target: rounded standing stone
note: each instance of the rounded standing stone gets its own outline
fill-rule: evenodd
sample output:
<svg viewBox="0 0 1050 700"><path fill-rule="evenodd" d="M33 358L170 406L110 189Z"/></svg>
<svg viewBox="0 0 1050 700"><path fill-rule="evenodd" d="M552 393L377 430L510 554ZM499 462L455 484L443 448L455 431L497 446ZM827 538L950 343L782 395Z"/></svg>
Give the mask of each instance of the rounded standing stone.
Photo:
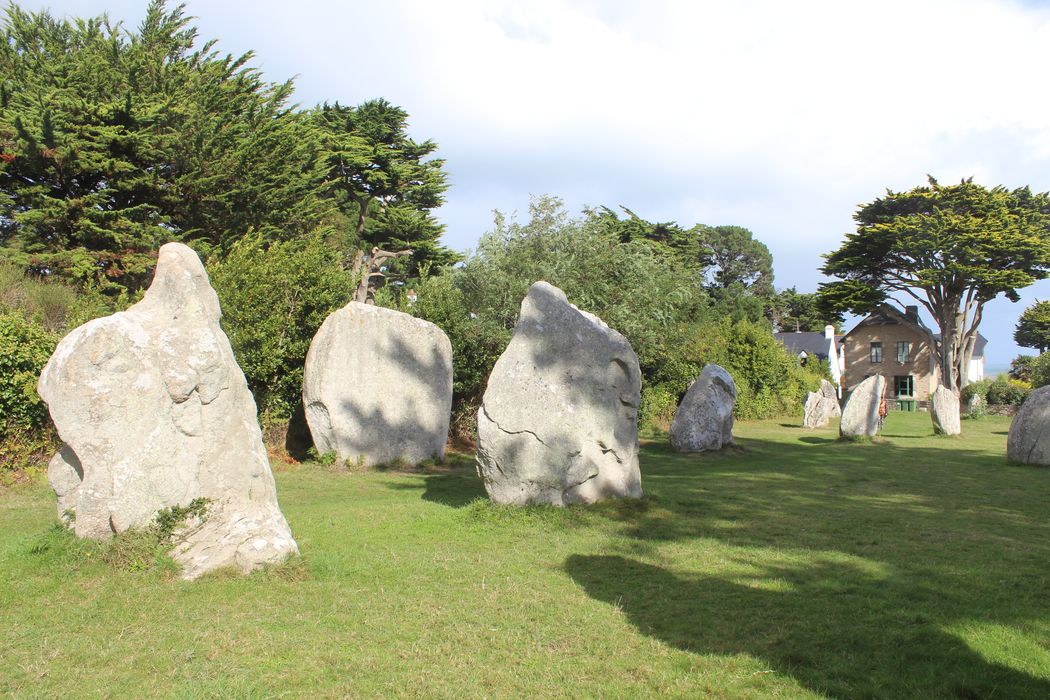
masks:
<svg viewBox="0 0 1050 700"><path fill-rule="evenodd" d="M436 325L402 312L352 301L326 318L312 341L305 363L303 396L306 418L318 453L335 452L341 460L360 461L367 466L403 462L413 464L429 459L443 460L448 433L452 399L452 347L447 335Z"/></svg>
<svg viewBox="0 0 1050 700"><path fill-rule="evenodd" d="M699 377L689 388L677 409L671 427L670 441L674 450L681 452L694 452L718 450L732 443L733 414L737 393L734 380L726 370L718 365L708 364L703 369Z"/></svg>
<svg viewBox="0 0 1050 700"><path fill-rule="evenodd" d="M1050 386L1044 386L1031 392L1012 419L1008 437L1007 450L1009 460L1020 463L1046 466L1050 466Z"/></svg>

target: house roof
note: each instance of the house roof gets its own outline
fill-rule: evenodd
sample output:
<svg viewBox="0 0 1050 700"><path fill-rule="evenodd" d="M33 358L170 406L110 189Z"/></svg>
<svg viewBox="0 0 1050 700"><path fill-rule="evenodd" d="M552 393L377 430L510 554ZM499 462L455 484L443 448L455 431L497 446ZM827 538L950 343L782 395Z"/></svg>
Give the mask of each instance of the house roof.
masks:
<svg viewBox="0 0 1050 700"><path fill-rule="evenodd" d="M902 324L913 325L925 331L930 331L918 315L917 307L907 307L907 313L902 313L888 304L884 304L845 334L848 335L861 327L885 325L897 325ZM984 336L978 333L972 357L977 358L983 357L985 348L988 341ZM935 341L940 342L940 333L932 333Z"/></svg>
<svg viewBox="0 0 1050 700"><path fill-rule="evenodd" d="M782 343L787 350L797 355L804 351L808 355L814 355L822 357L828 357L828 340L823 333L815 332L779 332L773 334L775 339Z"/></svg>

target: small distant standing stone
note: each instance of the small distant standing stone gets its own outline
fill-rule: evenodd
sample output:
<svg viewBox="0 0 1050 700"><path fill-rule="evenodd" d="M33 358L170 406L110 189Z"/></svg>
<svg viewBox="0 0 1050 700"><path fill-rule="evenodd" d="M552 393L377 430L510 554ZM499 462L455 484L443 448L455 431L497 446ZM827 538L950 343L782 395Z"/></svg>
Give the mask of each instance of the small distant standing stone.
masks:
<svg viewBox="0 0 1050 700"><path fill-rule="evenodd" d="M957 393L940 383L931 398L931 417L936 434L957 435L961 434L960 401Z"/></svg>
<svg viewBox="0 0 1050 700"><path fill-rule="evenodd" d="M670 438L673 449L680 452L694 452L718 450L732 443L733 413L737 396L735 384L730 374L719 365L707 364L698 378L689 388L676 411L672 424Z"/></svg>
<svg viewBox="0 0 1050 700"><path fill-rule="evenodd" d="M804 428L819 428L828 425L832 418L841 416L841 412L836 391L834 385L826 379L822 379L820 391L808 393L804 409Z"/></svg>
<svg viewBox="0 0 1050 700"><path fill-rule="evenodd" d="M842 410L840 425L840 435L848 437L857 437L861 436L874 437L877 433L879 426L879 406L885 390L886 379L881 375L875 375L864 380L850 393Z"/></svg>
<svg viewBox="0 0 1050 700"><path fill-rule="evenodd" d="M1050 466L1050 386L1044 386L1031 392L1012 419L1008 437L1008 458L1014 462L1045 466Z"/></svg>

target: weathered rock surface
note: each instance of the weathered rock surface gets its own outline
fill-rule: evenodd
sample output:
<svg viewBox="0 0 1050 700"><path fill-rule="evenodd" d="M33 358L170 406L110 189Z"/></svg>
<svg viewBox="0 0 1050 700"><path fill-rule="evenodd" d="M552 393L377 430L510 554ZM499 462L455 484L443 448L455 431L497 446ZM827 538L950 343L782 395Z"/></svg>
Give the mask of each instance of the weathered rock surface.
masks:
<svg viewBox="0 0 1050 700"><path fill-rule="evenodd" d="M1050 466L1050 386L1044 386L1031 392L1019 409L1011 422L1008 438L1008 458L1014 462L1037 465Z"/></svg>
<svg viewBox="0 0 1050 700"><path fill-rule="evenodd" d="M729 373L719 365L707 364L698 379L691 384L677 409L671 426L670 441L674 450L681 452L693 452L718 450L732 443L733 413L737 396L735 383Z"/></svg>
<svg viewBox="0 0 1050 700"><path fill-rule="evenodd" d="M881 375L875 375L864 380L850 393L842 410L840 425L840 435L854 437L861 436L874 437L877 433L879 425L879 418L878 413L880 401L885 389L885 378Z"/></svg>
<svg viewBox="0 0 1050 700"><path fill-rule="evenodd" d="M437 325L398 311L352 301L326 318L312 341L305 363L303 397L307 421L318 453L335 452L341 460L359 461L368 466L400 461L413 464L429 459L443 460L448 434L452 397L452 352L450 340Z"/></svg>
<svg viewBox="0 0 1050 700"><path fill-rule="evenodd" d="M820 392L808 392L804 408L804 418L803 427L808 428L819 428L828 425L831 419L841 415L841 411L834 385L827 380L821 379Z"/></svg>
<svg viewBox="0 0 1050 700"><path fill-rule="evenodd" d="M38 386L64 444L51 461L47 475L57 495L59 515L72 517L71 526L80 537L103 538L130 528L150 525L159 509L188 505L197 498L209 499L206 517L180 530L173 554L188 579L215 568L234 567L247 571L264 564L280 562L298 549L278 505L275 485L257 419L255 403L219 322L221 308L198 256L185 245L173 243L161 247L154 281L142 300L128 310L84 324L62 340L42 372Z"/></svg>
<svg viewBox="0 0 1050 700"><path fill-rule="evenodd" d="M640 400L641 377L637 358L627 339L596 317L571 305L561 290L543 281L533 284L523 302L511 342L492 370L478 416L477 468L490 497L494 502L519 504L540 503L560 505L612 497L640 497L642 493L638 459L637 413Z"/></svg>
<svg viewBox="0 0 1050 700"><path fill-rule="evenodd" d="M939 434L954 435L961 434L960 400L958 394L939 383L937 388L931 396L931 417L935 432Z"/></svg>

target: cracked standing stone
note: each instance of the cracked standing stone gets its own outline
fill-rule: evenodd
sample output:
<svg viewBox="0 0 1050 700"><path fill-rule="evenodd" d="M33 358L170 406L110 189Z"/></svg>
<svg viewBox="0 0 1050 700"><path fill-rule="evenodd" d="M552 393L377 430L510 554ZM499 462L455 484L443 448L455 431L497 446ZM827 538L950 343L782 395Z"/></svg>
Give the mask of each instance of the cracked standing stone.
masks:
<svg viewBox="0 0 1050 700"><path fill-rule="evenodd" d="M197 255L185 245L173 243L161 247L154 280L143 300L126 311L92 321L72 331L60 343L39 377L39 393L47 404L63 444L49 464L48 478L58 497L58 511L80 537L100 538L151 523L159 510L206 498L209 503L205 517L180 531L173 555L188 579L215 568L233 567L246 571L263 564L280 562L298 549L277 502L275 484L257 420L255 403L220 324L220 304Z"/></svg>
<svg viewBox="0 0 1050 700"><path fill-rule="evenodd" d="M734 381L729 373L718 365L708 364L703 369L699 377L689 388L677 409L671 426L670 439L673 449L680 452L716 451L732 444L733 414L737 393Z"/></svg>
<svg viewBox="0 0 1050 700"><path fill-rule="evenodd" d="M492 370L478 417L477 466L491 500L500 503L562 505L614 497L640 497L642 493L638 459L637 411L640 399L640 373L636 355L627 340L596 317L571 305L561 290L543 281L533 284L523 302L520 317L511 342Z"/></svg>

